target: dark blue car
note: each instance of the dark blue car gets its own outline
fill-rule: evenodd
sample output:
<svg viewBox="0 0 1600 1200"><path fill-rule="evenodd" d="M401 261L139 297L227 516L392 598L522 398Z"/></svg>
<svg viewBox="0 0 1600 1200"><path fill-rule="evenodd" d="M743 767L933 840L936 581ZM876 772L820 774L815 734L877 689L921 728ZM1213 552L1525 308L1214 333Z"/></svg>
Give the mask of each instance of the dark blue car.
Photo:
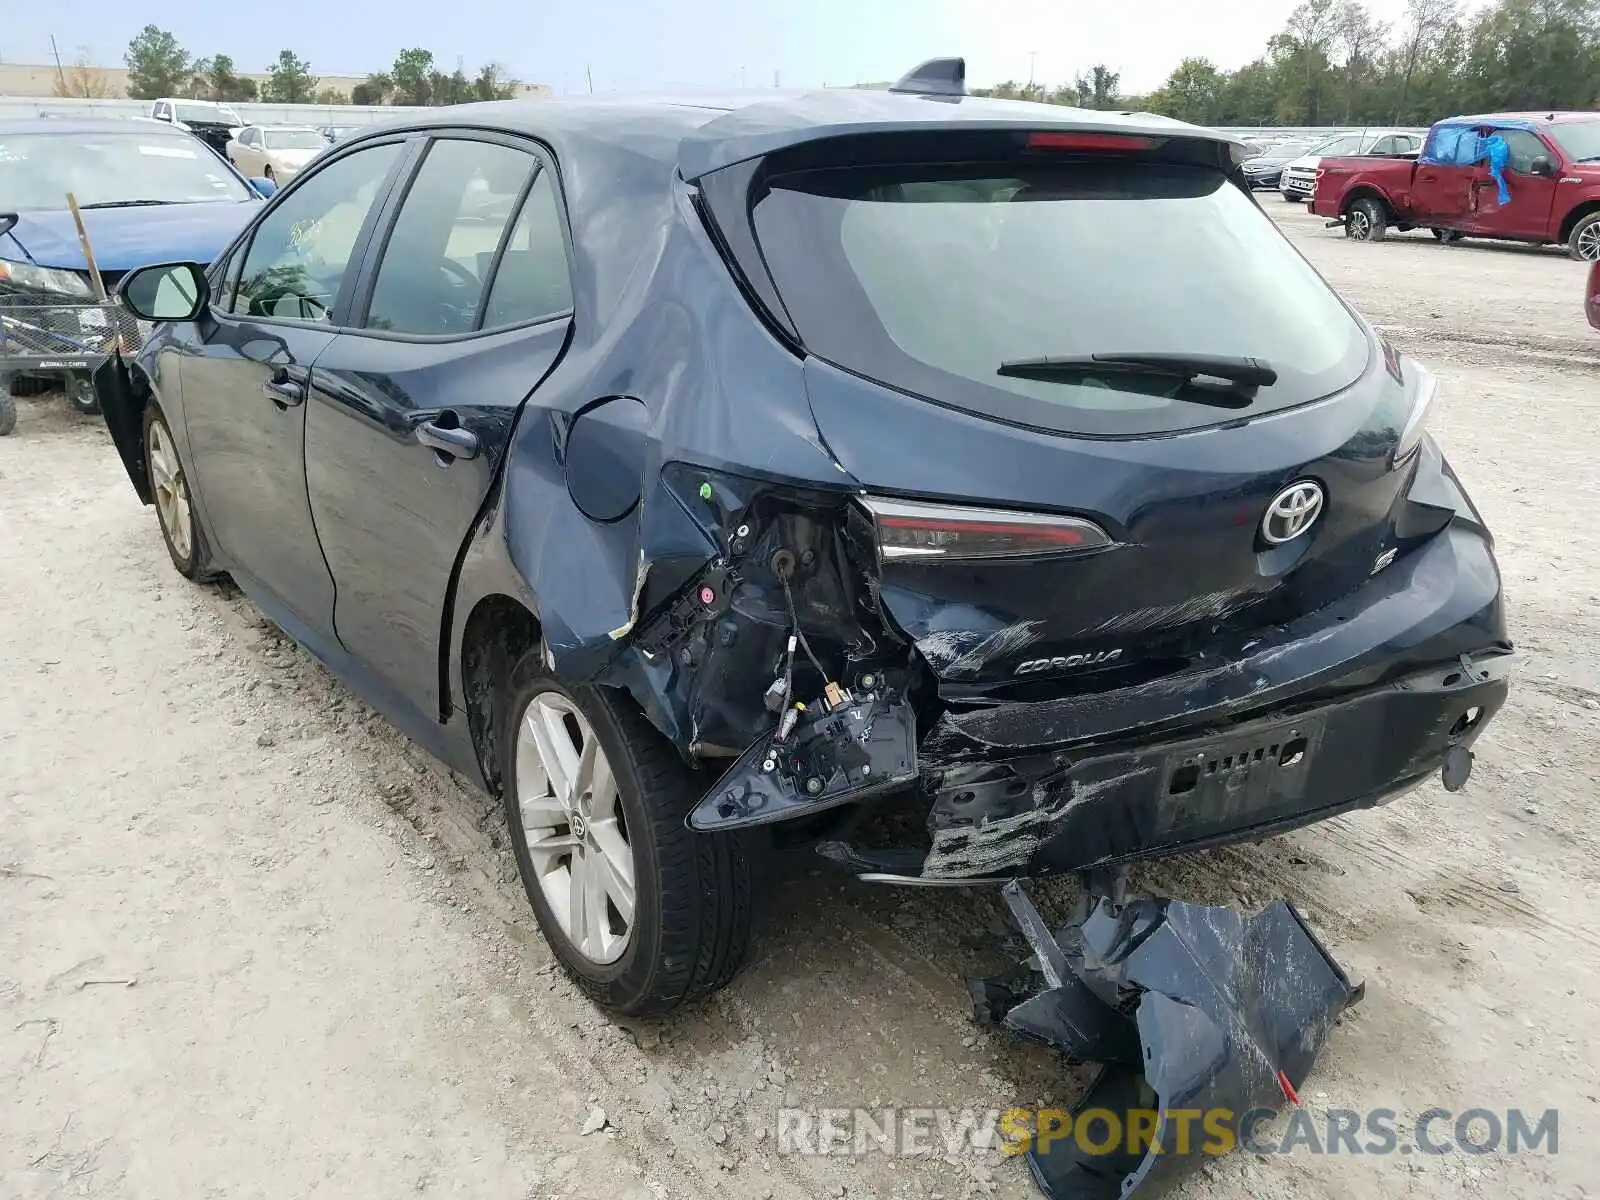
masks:
<svg viewBox="0 0 1600 1200"><path fill-rule="evenodd" d="M38 385L64 372L50 363L68 363L74 404L92 411L93 395L87 371L100 362L108 329L104 314L89 309L94 297L85 255L65 197L72 192L79 206L95 260L108 291L130 268L178 259L207 263L231 241L273 189L266 181L249 182L209 147L185 131L147 120L29 120L0 122L0 320L7 322L0 341L0 399L9 411L9 386ZM13 369L24 357L32 360L26 372Z"/></svg>
<svg viewBox="0 0 1600 1200"><path fill-rule="evenodd" d="M845 90L677 103L615 100L508 102L437 110L338 142L283 189L213 265L152 267L124 278L121 298L141 318L166 320L134 362L112 362L96 376L105 417L139 496L155 505L174 567L192 580L229 572L271 618L445 762L503 801L528 897L559 959L599 1003L621 1013L659 1012L728 980L745 953L773 847L804 848L865 880L915 885L992 884L1020 874L1114 870L1130 860L1271 833L1391 799L1435 775L1461 786L1476 738L1504 701L1511 658L1490 534L1424 426L1436 383L1341 301L1252 199L1233 138L1163 118L972 98L929 79L930 95Z"/></svg>

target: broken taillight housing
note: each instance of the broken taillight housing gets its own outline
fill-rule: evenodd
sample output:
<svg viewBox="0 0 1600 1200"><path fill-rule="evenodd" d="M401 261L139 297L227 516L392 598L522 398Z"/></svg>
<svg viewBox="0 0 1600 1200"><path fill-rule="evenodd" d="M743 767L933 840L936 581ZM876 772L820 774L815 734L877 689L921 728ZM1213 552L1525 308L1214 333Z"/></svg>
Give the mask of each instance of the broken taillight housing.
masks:
<svg viewBox="0 0 1600 1200"><path fill-rule="evenodd" d="M1417 378L1410 414L1402 429L1393 454L1393 463L1398 464L1408 459L1420 444L1425 432L1428 412L1437 394L1439 385L1438 377L1414 362L1408 365Z"/></svg>
<svg viewBox="0 0 1600 1200"><path fill-rule="evenodd" d="M1053 555L1084 552L1111 545L1111 538L1097 525L1081 518L867 497L861 501L873 520L880 557L886 561L942 561Z"/></svg>

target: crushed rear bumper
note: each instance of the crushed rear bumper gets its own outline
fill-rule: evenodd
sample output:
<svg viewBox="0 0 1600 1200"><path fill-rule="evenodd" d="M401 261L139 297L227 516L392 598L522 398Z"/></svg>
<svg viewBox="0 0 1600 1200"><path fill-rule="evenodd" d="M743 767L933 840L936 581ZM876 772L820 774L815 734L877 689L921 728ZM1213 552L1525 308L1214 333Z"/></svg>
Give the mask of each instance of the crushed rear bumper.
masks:
<svg viewBox="0 0 1600 1200"><path fill-rule="evenodd" d="M1505 632L1498 571L1481 524L1460 519L1344 599L1289 625L1214 648L1190 671L1107 692L945 713L919 738L912 707L880 693L859 723L865 732L853 752L867 770L838 770L811 796L784 791L764 739L756 741L701 801L688 824L702 831L789 820L895 791L926 807L926 838L913 844L867 848L848 827L831 832L817 849L833 861L877 882L958 884L1081 870L1275 833L1394 798L1450 765L1458 787L1470 762L1470 747L1505 701L1513 657ZM830 716L814 736L845 739L848 724Z"/></svg>
<svg viewBox="0 0 1600 1200"><path fill-rule="evenodd" d="M1452 748L1469 746L1507 697L1510 655L1496 655L1416 672L1328 703L1290 707L1267 716L1183 738L1155 740L1106 753L1059 752L967 764L944 771L930 813L932 844L919 874L927 880L1044 874L1077 870L1274 833L1396 797L1442 769Z"/></svg>

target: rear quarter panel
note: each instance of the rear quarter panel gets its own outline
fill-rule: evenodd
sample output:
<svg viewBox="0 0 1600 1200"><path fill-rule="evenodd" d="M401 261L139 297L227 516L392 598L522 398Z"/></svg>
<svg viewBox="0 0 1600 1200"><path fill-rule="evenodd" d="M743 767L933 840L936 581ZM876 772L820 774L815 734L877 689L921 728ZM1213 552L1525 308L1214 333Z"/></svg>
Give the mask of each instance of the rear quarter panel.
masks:
<svg viewBox="0 0 1600 1200"><path fill-rule="evenodd" d="M1341 215L1358 191L1370 192L1383 199L1398 216L1408 216L1415 160L1356 156L1322 158L1319 165L1321 172L1312 198L1311 211L1318 216L1334 217Z"/></svg>

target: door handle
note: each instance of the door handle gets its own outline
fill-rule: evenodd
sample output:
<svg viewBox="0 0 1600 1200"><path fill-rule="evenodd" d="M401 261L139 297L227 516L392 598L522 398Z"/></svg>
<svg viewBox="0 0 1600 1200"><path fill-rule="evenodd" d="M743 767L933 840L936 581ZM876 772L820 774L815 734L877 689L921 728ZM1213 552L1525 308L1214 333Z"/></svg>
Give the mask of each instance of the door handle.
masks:
<svg viewBox="0 0 1600 1200"><path fill-rule="evenodd" d="M479 451L479 440L477 435L466 428L441 426L434 421L427 421L416 429L416 437L419 442L440 454L453 459L473 459Z"/></svg>
<svg viewBox="0 0 1600 1200"><path fill-rule="evenodd" d="M268 380L262 384L262 393L281 408L293 407L302 403L305 397L304 387L300 383L290 380Z"/></svg>

